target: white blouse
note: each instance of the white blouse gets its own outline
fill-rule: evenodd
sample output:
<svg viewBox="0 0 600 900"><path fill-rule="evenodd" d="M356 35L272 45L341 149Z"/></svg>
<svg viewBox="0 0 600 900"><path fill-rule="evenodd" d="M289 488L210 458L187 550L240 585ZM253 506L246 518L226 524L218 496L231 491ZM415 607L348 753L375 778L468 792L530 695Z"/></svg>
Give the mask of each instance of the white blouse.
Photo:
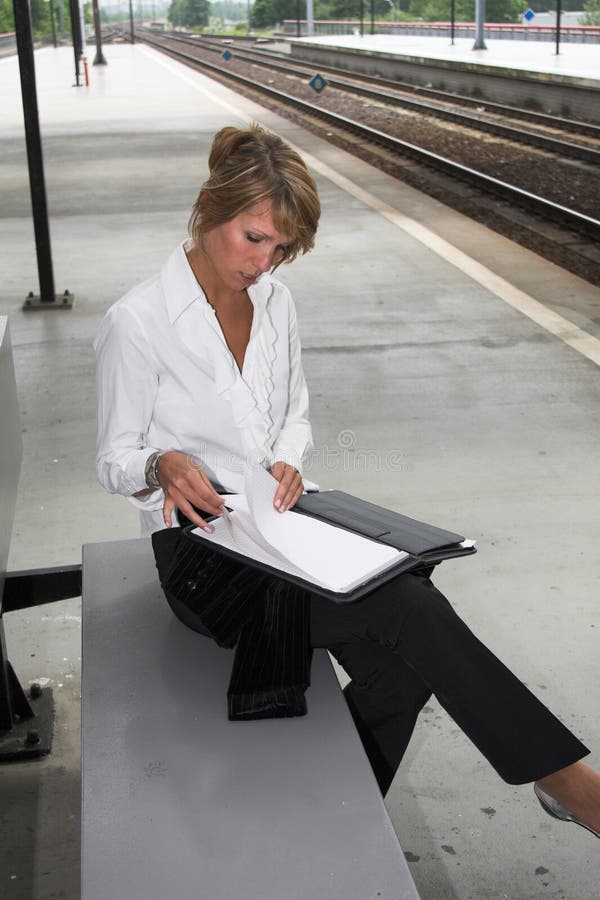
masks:
<svg viewBox="0 0 600 900"><path fill-rule="evenodd" d="M247 290L254 308L252 326L241 374L227 345L217 319L186 259L187 244L181 244L170 256L157 276L134 288L109 309L94 340L97 362L97 477L108 492L124 494L141 510L143 534L164 527L162 516L163 493L160 489L141 499L131 495L146 488L144 468L149 455L157 450L180 450L193 457L212 480L217 481L233 493L243 490L243 465L247 458L267 466L280 459L301 470L302 462L313 446L308 414L308 394L303 372L295 309L289 290L271 275L265 274Z"/></svg>

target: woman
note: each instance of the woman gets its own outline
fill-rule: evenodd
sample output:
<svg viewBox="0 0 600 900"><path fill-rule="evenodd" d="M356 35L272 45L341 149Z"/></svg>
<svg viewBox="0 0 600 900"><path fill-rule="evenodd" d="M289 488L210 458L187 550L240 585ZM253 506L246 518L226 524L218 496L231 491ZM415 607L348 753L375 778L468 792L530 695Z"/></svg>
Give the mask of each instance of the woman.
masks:
<svg viewBox="0 0 600 900"><path fill-rule="evenodd" d="M190 219L191 240L178 247L155 277L130 292L110 309L95 340L98 362L98 478L107 491L125 494L139 508L143 535L188 520L207 531L213 530L202 515L220 516L223 502L216 488L221 484L229 492L241 491L243 465L248 459L267 468L277 482L273 504L281 514L293 506L302 493L301 463L312 445L295 312L289 292L271 273L275 268L312 248L320 213L317 190L300 157L280 139L255 125L248 129L224 128L215 137L209 160L209 177L201 189ZM536 782L535 792L547 813L576 822L600 837L600 777L579 760L589 752L471 633L422 571L401 575L355 604L335 604L315 596L309 600L311 646L328 648L353 679L344 693L382 791L387 790L405 751L418 714L432 693L508 783ZM268 589L247 572L228 570L219 585L235 610L252 583L255 593ZM206 634L205 623L190 603L175 610L188 625Z"/></svg>

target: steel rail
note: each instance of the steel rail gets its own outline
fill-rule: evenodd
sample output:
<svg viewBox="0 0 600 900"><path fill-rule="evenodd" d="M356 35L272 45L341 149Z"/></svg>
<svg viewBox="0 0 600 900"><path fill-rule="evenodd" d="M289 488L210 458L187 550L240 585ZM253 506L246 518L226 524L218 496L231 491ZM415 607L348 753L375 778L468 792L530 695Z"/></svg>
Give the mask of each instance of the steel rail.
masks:
<svg viewBox="0 0 600 900"><path fill-rule="evenodd" d="M181 50L166 46L154 37L145 34L142 39L166 53L182 59L192 66L208 69L245 86L251 90L258 91L287 106L292 106L309 116L316 117L368 141L400 155L414 159L419 162L451 176L474 185L484 191L508 200L551 221L565 225L600 242L600 221L497 179L392 136L363 125L353 120L323 109L291 95L230 71L224 71L222 66L198 58Z"/></svg>
<svg viewBox="0 0 600 900"><path fill-rule="evenodd" d="M486 112L494 113L510 118L524 119L530 123L600 140L600 125L575 120L487 101L480 99L423 87L405 82L372 76L338 67L306 63L313 69L305 74L310 77L315 71L329 73L398 91L407 91L443 102L466 105L477 108L483 106ZM165 33L164 37L168 36L175 40L203 46L216 52L220 52L220 47L214 45L217 38L211 39L204 37L196 39L188 35ZM283 58L281 53L262 48L254 47L251 51L243 49L242 53L251 53L262 58L276 60Z"/></svg>
<svg viewBox="0 0 600 900"><path fill-rule="evenodd" d="M459 94L452 93L407 82L369 75L335 66L320 66L313 64L318 70L372 83L399 90L404 90L444 102L475 107L485 106L486 111L512 118L523 119L531 123L594 138L600 139L600 125L589 122L555 116L550 114L507 105ZM253 48L254 53L277 58L281 54L261 48Z"/></svg>
<svg viewBox="0 0 600 900"><path fill-rule="evenodd" d="M377 87L364 87L347 80L329 77L328 84L334 88L376 100L390 105L403 107L494 135L521 144L525 144L561 156L582 161L588 164L600 166L600 150L517 128L488 118L465 111L452 110L427 101L403 96L397 93L390 93ZM317 69L310 71L296 67L291 63L281 62L259 56L254 52L241 49L232 48L234 58L307 79L311 77ZM177 35L165 35L166 38L219 53L222 48L214 46L214 42Z"/></svg>
<svg viewBox="0 0 600 900"><path fill-rule="evenodd" d="M559 139L522 130L469 112L453 110L433 104L424 100L406 97L376 88L363 87L344 80L329 77L328 84L332 87L389 104L406 108L492 134L521 144L525 144L563 156L580 160L591 165L600 165L600 150L563 141ZM310 78L313 73L281 62L265 60L250 51L234 49L233 54L237 58L303 78ZM209 43L183 39L187 43L219 52L219 48L210 47Z"/></svg>

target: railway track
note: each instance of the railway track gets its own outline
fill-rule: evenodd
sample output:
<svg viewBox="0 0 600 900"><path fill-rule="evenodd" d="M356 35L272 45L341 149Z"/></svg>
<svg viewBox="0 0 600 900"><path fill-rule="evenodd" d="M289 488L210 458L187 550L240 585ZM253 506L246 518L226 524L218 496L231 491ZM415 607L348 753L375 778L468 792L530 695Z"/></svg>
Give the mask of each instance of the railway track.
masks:
<svg viewBox="0 0 600 900"><path fill-rule="evenodd" d="M300 67L266 50L257 49L249 50L235 46L233 51L238 59L307 81L318 73L325 73L330 87L368 98L384 104L412 110L424 115L446 120L466 127L550 152L565 158L577 159L592 165L600 165L600 126L516 109L498 104L474 104L472 100L436 91L419 90L412 86L409 94L406 84L366 76L330 67L305 66ZM597 142L598 146L571 142L546 134L507 124L498 119L485 116L486 111L510 120L527 118L528 125L575 135L579 138ZM225 47L211 40L170 33L164 36L176 42L201 48L220 55ZM413 95L418 94L433 94L439 102L428 101ZM456 108L459 101L461 105L466 101L475 112Z"/></svg>
<svg viewBox="0 0 600 900"><path fill-rule="evenodd" d="M527 109L502 104L467 96L404 82L377 77L336 67L325 66L319 70L336 75L350 77L355 81L361 81L423 97L429 97L442 103L458 105L477 110L484 106L486 112L499 115L506 119L527 121L528 125L535 125L581 136L586 136L600 140L600 126L591 122L584 122ZM275 56L272 52L255 48L253 52Z"/></svg>
<svg viewBox="0 0 600 900"><path fill-rule="evenodd" d="M187 49L181 49L181 41L176 42L165 36L158 36L145 32L143 39L157 48L192 66L207 69L221 78L231 79L251 91L260 93L287 108L292 108L303 116L323 121L328 128L356 137L362 142L382 148L396 155L413 160L450 178L471 185L486 194L526 210L548 222L565 227L589 241L600 242L600 221L594 217L580 212L462 164L398 138L356 120L322 108L311 102L228 69L224 71L223 64L199 58ZM225 50L222 45L216 49L221 53ZM190 39L195 44L198 39Z"/></svg>

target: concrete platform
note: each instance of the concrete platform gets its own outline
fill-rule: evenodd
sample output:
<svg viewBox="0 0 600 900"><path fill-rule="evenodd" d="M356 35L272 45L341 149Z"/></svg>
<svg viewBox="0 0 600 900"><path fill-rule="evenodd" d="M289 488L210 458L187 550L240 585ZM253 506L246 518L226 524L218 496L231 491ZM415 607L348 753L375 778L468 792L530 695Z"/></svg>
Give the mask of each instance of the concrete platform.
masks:
<svg viewBox="0 0 600 900"><path fill-rule="evenodd" d="M600 767L598 717L598 507L600 291L271 113L140 45L106 47L107 68L91 70L91 88L73 88L72 53L68 48L35 53L57 287L76 294L72 312L23 313L22 300L37 282L16 59L0 61L2 156L0 162L2 277L0 311L10 317L23 424L24 457L10 567L19 568L79 561L82 543L136 536L136 514L124 499L105 495L94 481L94 366L91 339L103 313L129 286L153 273L185 231L190 206L206 171L206 154L216 128L255 118L296 144L305 154L320 185L324 214L315 252L280 272L297 299L317 449L308 477L468 533L480 542L477 557L441 565L436 580L476 632L593 748L591 763ZM592 836L544 816L528 787L506 787L434 702L425 711L386 803L424 900L486 898L596 900L600 868ZM53 755L44 761L0 770L0 895L7 900L78 899L80 610L76 600L5 616L9 653L22 681L48 679L55 689L58 711Z"/></svg>
<svg viewBox="0 0 600 900"><path fill-rule="evenodd" d="M486 49L473 50L473 37L457 37L453 46L448 37L441 37L413 35L365 35L320 35L309 38L290 39L290 43L306 43L388 54L425 60L442 60L447 62L472 65L480 69L507 69L517 73L534 73L561 79L566 78L600 83L600 46L596 44L561 43L558 56L554 43L545 41L485 39Z"/></svg>

